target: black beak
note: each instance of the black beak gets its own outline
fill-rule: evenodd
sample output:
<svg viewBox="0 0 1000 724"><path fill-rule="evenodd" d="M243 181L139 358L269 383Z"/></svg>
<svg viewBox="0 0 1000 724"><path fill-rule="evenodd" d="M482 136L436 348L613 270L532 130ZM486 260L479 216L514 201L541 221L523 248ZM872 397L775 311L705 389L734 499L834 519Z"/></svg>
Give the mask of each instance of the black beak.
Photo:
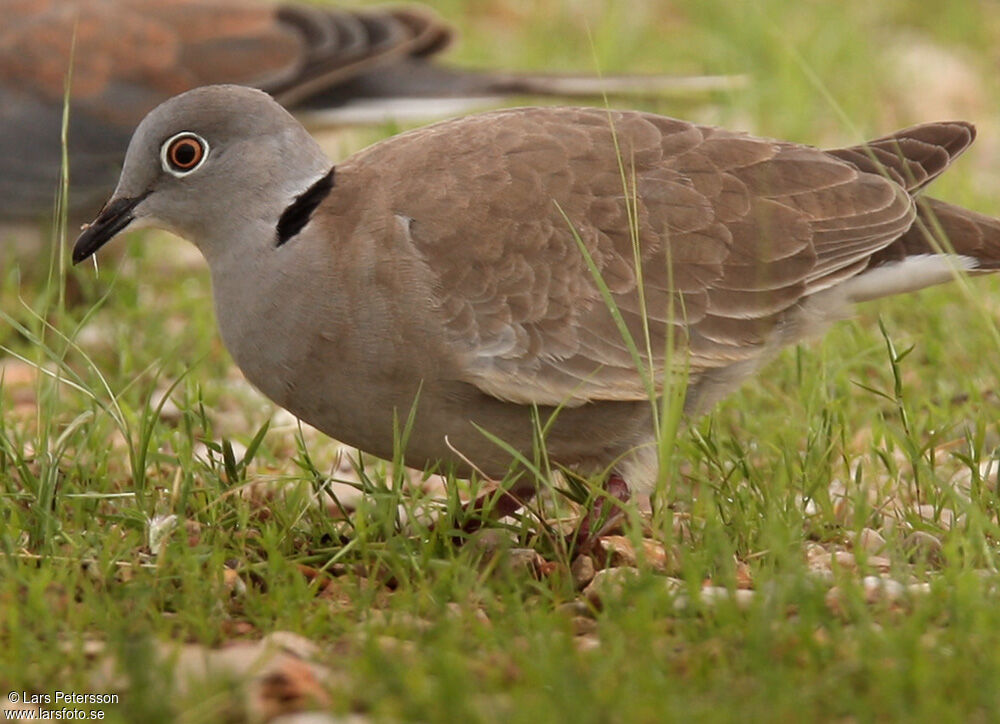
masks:
<svg viewBox="0 0 1000 724"><path fill-rule="evenodd" d="M120 198L106 204L94 221L87 225L76 241L73 249L72 258L73 263L77 264L88 258L96 252L105 244L126 228L134 219L133 210L149 193L133 198Z"/></svg>

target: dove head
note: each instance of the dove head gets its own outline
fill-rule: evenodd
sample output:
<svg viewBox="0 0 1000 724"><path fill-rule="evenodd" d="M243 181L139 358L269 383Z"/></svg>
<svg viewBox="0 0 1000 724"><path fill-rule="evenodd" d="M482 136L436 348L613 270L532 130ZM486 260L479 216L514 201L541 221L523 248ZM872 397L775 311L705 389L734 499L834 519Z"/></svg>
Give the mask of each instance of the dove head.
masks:
<svg viewBox="0 0 1000 724"><path fill-rule="evenodd" d="M253 253L252 245L279 246L290 230L297 231L333 185L331 163L305 129L283 108L264 92L240 86L220 85L194 89L165 101L142 119L130 142L117 188L95 220L84 229L73 249L73 262L80 263L125 229L154 227L167 230L196 243L211 265L214 258L234 253Z"/></svg>

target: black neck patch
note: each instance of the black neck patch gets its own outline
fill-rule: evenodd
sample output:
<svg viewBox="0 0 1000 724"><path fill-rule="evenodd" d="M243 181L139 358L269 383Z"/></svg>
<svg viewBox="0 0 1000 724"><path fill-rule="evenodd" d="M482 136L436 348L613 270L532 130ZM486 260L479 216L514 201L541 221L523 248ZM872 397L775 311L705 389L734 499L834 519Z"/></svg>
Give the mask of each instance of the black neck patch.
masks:
<svg viewBox="0 0 1000 724"><path fill-rule="evenodd" d="M328 196L334 185L334 174L335 168L331 168L329 172L314 183L294 200L282 213L276 226L277 238L276 246L280 246L299 233L310 220L313 213L319 204Z"/></svg>

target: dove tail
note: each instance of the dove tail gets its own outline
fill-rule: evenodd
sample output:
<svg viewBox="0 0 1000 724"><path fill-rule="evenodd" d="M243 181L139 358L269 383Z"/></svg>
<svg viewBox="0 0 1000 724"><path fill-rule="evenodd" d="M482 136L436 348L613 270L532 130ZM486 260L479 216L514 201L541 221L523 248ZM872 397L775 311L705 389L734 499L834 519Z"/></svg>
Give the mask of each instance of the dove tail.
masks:
<svg viewBox="0 0 1000 724"><path fill-rule="evenodd" d="M848 301L855 303L914 291L953 280L960 273L979 274L1000 271L1000 220L935 199L923 198L917 200L918 210L915 222L902 236L872 256L862 272L839 288Z"/></svg>
<svg viewBox="0 0 1000 724"><path fill-rule="evenodd" d="M986 272L1000 270L1000 219L989 216L932 198L919 198L917 202L918 210L917 217L911 228L897 240L873 256L869 266L874 267L921 255L953 254L968 258L976 265L969 270L975 272Z"/></svg>

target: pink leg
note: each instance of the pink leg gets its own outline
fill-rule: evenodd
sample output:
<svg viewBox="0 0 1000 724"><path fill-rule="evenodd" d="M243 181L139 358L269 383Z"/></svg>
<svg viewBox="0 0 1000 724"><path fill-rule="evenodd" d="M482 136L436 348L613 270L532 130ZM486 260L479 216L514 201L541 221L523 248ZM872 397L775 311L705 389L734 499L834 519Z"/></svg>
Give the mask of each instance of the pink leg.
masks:
<svg viewBox="0 0 1000 724"><path fill-rule="evenodd" d="M624 513L623 509L617 502L626 503L631 497L627 482L618 473L612 473L605 482L604 486L607 496L601 497L581 522L569 541L571 549L584 553L589 552L593 547L598 539L619 522Z"/></svg>
<svg viewBox="0 0 1000 724"><path fill-rule="evenodd" d="M466 514L473 514L460 529L464 532L471 533L480 529L488 520L497 520L513 514L525 506L533 497L536 491L534 485L523 483L517 483L509 489L501 492L493 491L481 495L463 507Z"/></svg>

